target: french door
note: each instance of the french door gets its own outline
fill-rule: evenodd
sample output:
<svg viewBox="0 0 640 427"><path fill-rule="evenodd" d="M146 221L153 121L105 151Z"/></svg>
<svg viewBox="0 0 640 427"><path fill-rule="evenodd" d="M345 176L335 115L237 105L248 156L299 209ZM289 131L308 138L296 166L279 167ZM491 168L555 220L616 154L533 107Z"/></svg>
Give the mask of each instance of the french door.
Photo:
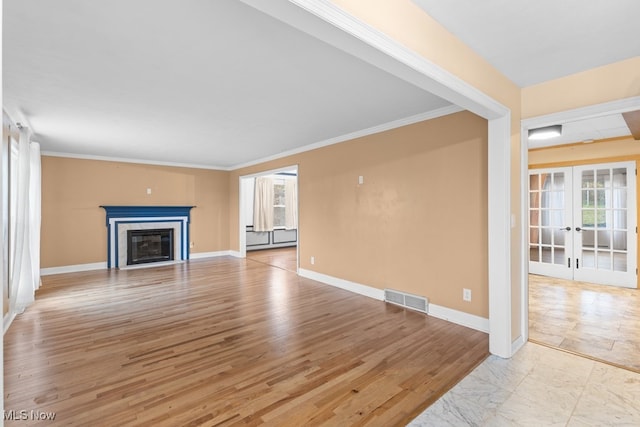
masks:
<svg viewBox="0 0 640 427"><path fill-rule="evenodd" d="M531 273L573 280L635 288L637 287L637 250L635 162L615 163L544 169L533 169L529 171L529 269Z"/></svg>

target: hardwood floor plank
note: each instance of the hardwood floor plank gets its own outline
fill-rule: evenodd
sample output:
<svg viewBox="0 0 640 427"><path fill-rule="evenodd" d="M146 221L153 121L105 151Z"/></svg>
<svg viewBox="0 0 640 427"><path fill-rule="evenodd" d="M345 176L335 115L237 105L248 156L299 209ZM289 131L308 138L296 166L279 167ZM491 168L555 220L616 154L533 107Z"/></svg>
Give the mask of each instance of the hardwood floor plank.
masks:
<svg viewBox="0 0 640 427"><path fill-rule="evenodd" d="M297 272L297 248L295 247L290 247L270 249L256 250L247 252L247 259L248 259L275 267L281 268L293 272Z"/></svg>
<svg viewBox="0 0 640 427"><path fill-rule="evenodd" d="M16 319L5 336L5 409L56 411L55 424L144 426L204 425L335 425L402 426L467 374L488 355L488 335L300 277L290 271L254 261L226 257L137 270L110 270L46 276L35 303Z"/></svg>

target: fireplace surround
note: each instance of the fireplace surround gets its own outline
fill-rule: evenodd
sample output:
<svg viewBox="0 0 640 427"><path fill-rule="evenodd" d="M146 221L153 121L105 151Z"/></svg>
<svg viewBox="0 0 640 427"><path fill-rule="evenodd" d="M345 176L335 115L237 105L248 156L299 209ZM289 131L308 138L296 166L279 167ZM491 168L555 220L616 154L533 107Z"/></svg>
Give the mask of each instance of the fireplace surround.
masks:
<svg viewBox="0 0 640 427"><path fill-rule="evenodd" d="M121 268L129 265L129 250L127 242L127 234L131 231L137 231L142 235L149 230L159 229L170 230L173 235L173 242L170 249L173 253L173 260L189 260L189 235L190 211L194 206L110 206L101 206L106 212L107 238L107 268ZM144 263L169 261L160 255L156 260L149 260Z"/></svg>

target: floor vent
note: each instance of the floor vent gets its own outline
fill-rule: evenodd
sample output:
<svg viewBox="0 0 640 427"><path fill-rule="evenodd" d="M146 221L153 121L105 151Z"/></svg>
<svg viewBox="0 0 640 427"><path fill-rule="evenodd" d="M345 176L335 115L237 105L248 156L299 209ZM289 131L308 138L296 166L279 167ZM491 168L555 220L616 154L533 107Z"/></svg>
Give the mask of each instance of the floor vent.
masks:
<svg viewBox="0 0 640 427"><path fill-rule="evenodd" d="M418 296L394 290L384 289L384 295L385 301L391 303L395 304L425 313L428 313L428 300L426 297Z"/></svg>

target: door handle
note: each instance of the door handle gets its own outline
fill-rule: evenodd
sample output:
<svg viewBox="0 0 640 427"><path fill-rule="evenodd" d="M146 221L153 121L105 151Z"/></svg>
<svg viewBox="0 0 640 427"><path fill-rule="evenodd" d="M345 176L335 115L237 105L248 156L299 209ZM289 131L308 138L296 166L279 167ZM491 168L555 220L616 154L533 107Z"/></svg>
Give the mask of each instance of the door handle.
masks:
<svg viewBox="0 0 640 427"><path fill-rule="evenodd" d="M579 232L582 231L582 228L578 227L576 227L575 230Z"/></svg>
<svg viewBox="0 0 640 427"><path fill-rule="evenodd" d="M571 231L571 227L568 226L563 229L566 231Z"/></svg>

